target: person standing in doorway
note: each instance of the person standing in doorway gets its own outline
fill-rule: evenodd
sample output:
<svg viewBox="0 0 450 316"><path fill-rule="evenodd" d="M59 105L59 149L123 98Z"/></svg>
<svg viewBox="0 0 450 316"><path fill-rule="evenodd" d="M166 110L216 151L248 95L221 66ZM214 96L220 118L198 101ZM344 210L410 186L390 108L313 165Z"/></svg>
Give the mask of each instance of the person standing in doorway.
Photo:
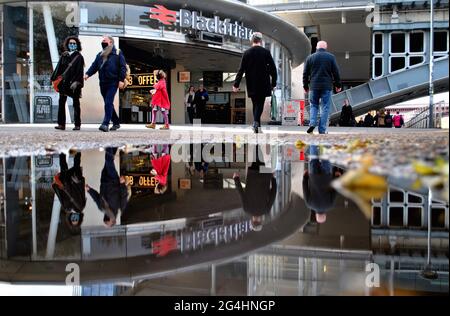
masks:
<svg viewBox="0 0 450 316"><path fill-rule="evenodd" d="M307 132L308 134L312 134L317 125L317 119L319 111L320 101L322 101L322 105L319 126L319 134L326 134L328 126L333 85L338 93L342 91L340 75L335 56L327 51L328 46L326 41L319 41L317 45L317 52L310 56L309 57L306 62L303 76L303 80L305 93L309 93L310 106L311 110L310 117L310 127Z"/></svg>
<svg viewBox="0 0 450 316"><path fill-rule="evenodd" d="M189 90L185 97L185 104L189 119L190 124L193 124L193 122L195 115L195 103L194 105L195 94L196 94L194 86L190 86Z"/></svg>
<svg viewBox="0 0 450 316"><path fill-rule="evenodd" d="M66 130L66 106L67 98L71 97L73 101L75 127L73 130L78 132L81 128L81 113L80 100L84 83L83 79L84 67L84 59L81 53L82 49L80 40L75 36L69 36L64 43L64 52L63 52L56 68L51 77L51 81L53 82L60 78L62 79L58 87L59 97L58 120L58 125L54 129L61 130Z"/></svg>
<svg viewBox="0 0 450 316"><path fill-rule="evenodd" d="M105 104L105 112L104 119L101 126L99 128L100 131L107 132L109 131L109 125L112 119L113 125L110 131L117 131L120 127L120 120L114 108L114 100L119 88L123 89L125 85L124 81L126 77L127 69L125 57L121 51L116 49L113 37L109 36L104 36L101 43L103 50L97 56L95 60L85 75L85 80L87 80L96 73L99 72L100 88Z"/></svg>
<svg viewBox="0 0 450 316"><path fill-rule="evenodd" d="M195 94L194 101L194 105L196 109L196 117L201 120L204 121L206 118L205 112L206 110L206 105L209 100L209 95L207 91L204 87L203 85L200 85L199 89Z"/></svg>
<svg viewBox="0 0 450 316"><path fill-rule="evenodd" d="M254 32L251 38L252 48L248 49L244 54L241 63L233 88L233 92L238 92L240 84L244 74L246 75L247 93L252 100L254 121L253 126L254 133L258 133L261 126L261 118L264 108L266 98L271 96L273 91L276 87L278 78L276 66L269 50L262 47L263 35L258 32Z"/></svg>

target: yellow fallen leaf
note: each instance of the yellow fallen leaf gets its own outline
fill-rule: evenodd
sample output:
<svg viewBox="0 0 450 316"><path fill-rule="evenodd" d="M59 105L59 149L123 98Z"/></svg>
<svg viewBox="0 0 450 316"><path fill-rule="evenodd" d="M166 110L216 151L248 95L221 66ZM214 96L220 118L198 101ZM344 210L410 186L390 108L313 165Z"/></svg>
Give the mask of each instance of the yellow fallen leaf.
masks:
<svg viewBox="0 0 450 316"><path fill-rule="evenodd" d="M299 140L295 142L295 145L296 149L301 150L305 149L307 145L306 143L300 140Z"/></svg>

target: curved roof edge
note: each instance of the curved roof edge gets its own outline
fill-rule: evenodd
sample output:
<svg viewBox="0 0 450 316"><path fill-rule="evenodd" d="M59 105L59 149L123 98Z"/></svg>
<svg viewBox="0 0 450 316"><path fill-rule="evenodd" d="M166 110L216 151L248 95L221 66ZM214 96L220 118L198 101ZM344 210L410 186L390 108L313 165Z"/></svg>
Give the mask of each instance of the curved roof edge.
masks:
<svg viewBox="0 0 450 316"><path fill-rule="evenodd" d="M168 6L175 6L195 9L199 11L205 11L209 12L238 21L243 21L245 25L252 27L254 31L258 31L271 38L275 39L289 51L292 61L292 67L296 67L302 64L310 54L311 50L311 45L309 40L305 34L292 24L276 16L269 13L235 0L174 0L164 0L161 4ZM92 1L92 2L123 3L137 5L149 5L148 1L142 0L133 0L129 1L119 0L102 1ZM0 0L0 3L6 3L14 1ZM31 2L39 0L32 0Z"/></svg>

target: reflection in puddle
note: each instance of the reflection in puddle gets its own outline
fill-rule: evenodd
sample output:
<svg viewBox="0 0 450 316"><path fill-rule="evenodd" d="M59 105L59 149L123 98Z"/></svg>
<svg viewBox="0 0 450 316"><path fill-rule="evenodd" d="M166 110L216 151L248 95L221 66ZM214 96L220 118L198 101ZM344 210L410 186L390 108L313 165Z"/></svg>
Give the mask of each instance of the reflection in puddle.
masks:
<svg viewBox="0 0 450 316"><path fill-rule="evenodd" d="M413 183L392 177L382 186L377 177L369 172L369 166L347 171L339 164L330 162L323 147L315 146L208 144L160 144L64 153L45 156L3 158L1 162L0 258L4 263L13 262L27 267L28 271L37 271L38 263L44 261L54 265L47 273L20 275L20 270L7 271L8 280L38 279L42 283L49 282L64 283L66 272L61 267L72 262L80 265L82 286L76 294L159 294L157 285L165 284L165 294L179 295L184 283L199 288L199 293L225 295L380 295L448 292L448 201L433 198L429 208L427 189L413 188ZM439 274L434 283L419 276L427 260L428 209L431 209L431 268ZM366 287L367 266L374 262L380 269L380 288ZM120 280L120 285L129 284L124 289L103 280ZM93 269L91 263L101 263L102 269ZM217 287L211 292L211 274Z"/></svg>

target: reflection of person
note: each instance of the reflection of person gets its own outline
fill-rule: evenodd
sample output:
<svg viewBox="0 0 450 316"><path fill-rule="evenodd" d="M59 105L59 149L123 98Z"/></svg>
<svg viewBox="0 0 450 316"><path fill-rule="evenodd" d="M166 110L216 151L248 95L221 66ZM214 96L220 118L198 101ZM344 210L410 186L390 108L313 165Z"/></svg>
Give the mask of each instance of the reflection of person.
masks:
<svg viewBox="0 0 450 316"><path fill-rule="evenodd" d="M109 125L112 119L113 125L110 131L117 131L120 127L120 120L114 108L114 100L119 88L123 89L127 71L126 61L122 51L118 51L114 45L114 39L110 36L104 36L101 44L103 49L97 56L95 60L85 75L85 80L87 80L96 73L99 72L100 90L104 99L105 107L104 119L99 129L104 132L109 132Z"/></svg>
<svg viewBox="0 0 450 316"><path fill-rule="evenodd" d="M59 92L58 125L54 129L61 130L65 130L66 126L66 107L67 97L71 97L73 101L75 126L74 130L77 131L81 129L81 113L80 100L83 86L84 86L83 76L84 70L84 59L80 52L82 51L81 42L76 36L71 36L66 39L64 43L64 51L60 59L56 68L51 77L51 81L56 81L60 75L64 78L58 86Z"/></svg>
<svg viewBox="0 0 450 316"><path fill-rule="evenodd" d="M69 170L65 154L60 154L60 165L61 171L54 177L54 181L52 187L56 194L66 215L65 216L65 221L70 230L73 234L77 234L83 221L83 211L86 205L86 196L84 188L85 186L85 178L83 177L81 165L81 153L76 153L74 160L74 166Z"/></svg>
<svg viewBox="0 0 450 316"><path fill-rule="evenodd" d="M86 185L86 189L96 203L98 208L104 215L104 224L108 227L116 226L119 209L123 214L126 209L130 195L129 187L124 176L120 177L116 169L114 161L117 152L117 148L107 148L105 151L105 163L102 171L101 178L100 193L93 189L88 185Z"/></svg>
<svg viewBox="0 0 450 316"><path fill-rule="evenodd" d="M248 96L252 99L254 120L253 129L255 133L258 133L261 126L261 117L264 110L264 106L266 98L272 95L272 91L277 87L277 70L272 56L269 50L263 47L262 48L263 35L258 32L254 32L251 39L252 44L252 48L248 49L244 54L241 63L233 88L233 92L239 92L240 83L245 73L246 79Z"/></svg>
<svg viewBox="0 0 450 316"><path fill-rule="evenodd" d="M341 81L338 67L335 56L328 52L327 53L328 44L324 41L319 41L317 45L317 52L307 58L303 76L304 89L307 94L309 91L310 107L310 127L307 132L308 134L312 134L316 126L319 126L319 133L324 135L327 131L333 86L334 85L338 93L342 90ZM322 104L319 125L317 122L320 104Z"/></svg>
<svg viewBox="0 0 450 316"><path fill-rule="evenodd" d="M303 180L303 193L306 204L315 213L316 221L320 224L325 223L327 218L327 212L333 208L336 198L336 191L332 188L331 184L333 180L341 175L341 172L335 168L333 168L329 160L320 159L318 146L310 146L310 156L307 170L305 170Z"/></svg>
<svg viewBox="0 0 450 316"><path fill-rule="evenodd" d="M266 214L270 213L276 197L277 187L277 183L276 179L272 173L264 173L261 169L266 165L262 162L258 161L252 163L247 172L247 180L245 190L242 186L239 174L234 174L233 179L234 177L236 187L240 195L242 202L244 211L252 216L252 229L259 232L262 228L263 221Z"/></svg>
<svg viewBox="0 0 450 316"><path fill-rule="evenodd" d="M158 149L156 144L154 150L151 161L153 169L152 169L151 173L156 179L158 183L155 188L155 194L163 194L167 191L168 185L167 187L168 181L168 175L171 163L171 158L168 144L164 144L162 149L158 156Z"/></svg>

